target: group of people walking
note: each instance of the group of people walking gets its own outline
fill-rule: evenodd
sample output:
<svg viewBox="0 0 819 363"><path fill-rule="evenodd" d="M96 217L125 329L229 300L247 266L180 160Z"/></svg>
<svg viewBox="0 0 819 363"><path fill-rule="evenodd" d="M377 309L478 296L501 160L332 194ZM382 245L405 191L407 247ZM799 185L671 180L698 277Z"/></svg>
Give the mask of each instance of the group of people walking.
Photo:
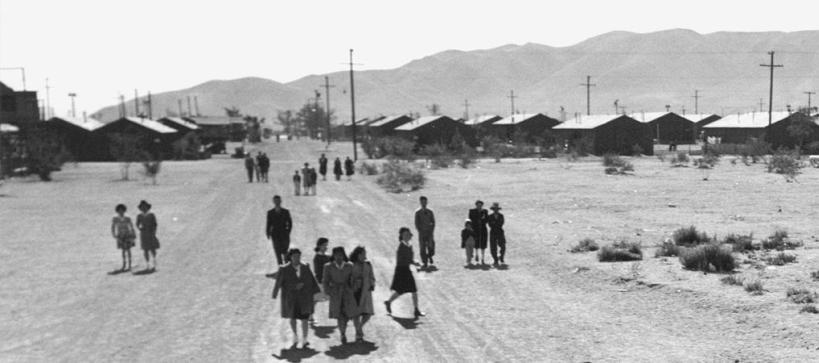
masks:
<svg viewBox="0 0 819 363"><path fill-rule="evenodd" d="M122 266L119 272L130 271L132 267L131 248L135 246L136 234L136 229L139 230L140 246L143 250L146 263L146 270L154 272L156 269L156 251L160 246L159 241L156 235L158 224L155 215L150 211L152 206L143 199L137 206L141 213L137 215L136 224L136 228L130 217L126 216L127 207L123 204L119 204L115 206L116 215L113 217L111 225L111 233L116 242L116 247L122 251Z"/></svg>
<svg viewBox="0 0 819 363"><path fill-rule="evenodd" d="M490 214L483 207L483 203L480 199L475 202L475 208L469 210L465 224L461 234L461 247L465 249L467 265L472 265L473 251L474 253L474 261L478 264L480 253L480 263L485 265L485 252L488 239L491 256L494 260L493 265L497 267L504 262L506 247L506 240L503 228L505 220L500 207L499 203L495 202L491 207L492 213ZM487 225L489 228L489 233L487 233Z"/></svg>
<svg viewBox="0 0 819 363"><path fill-rule="evenodd" d="M270 160L266 154L262 152L258 152L256 157L254 158L250 153L246 154L244 161L249 183L254 182L254 174L257 182L268 182L268 174L270 166Z"/></svg>
<svg viewBox="0 0 819 363"><path fill-rule="evenodd" d="M319 167L318 174L314 168L310 167L308 163L304 163L304 167L299 171L297 169L292 177L292 181L294 186L294 193L296 196L303 195L307 196L311 193L316 196L316 187L319 173L324 181L328 180L326 178L328 170L328 158L322 153L318 161ZM355 165L353 160L347 157L342 166L341 160L337 157L334 162L333 172L337 181L341 180L341 176L345 174L349 181L355 172Z"/></svg>

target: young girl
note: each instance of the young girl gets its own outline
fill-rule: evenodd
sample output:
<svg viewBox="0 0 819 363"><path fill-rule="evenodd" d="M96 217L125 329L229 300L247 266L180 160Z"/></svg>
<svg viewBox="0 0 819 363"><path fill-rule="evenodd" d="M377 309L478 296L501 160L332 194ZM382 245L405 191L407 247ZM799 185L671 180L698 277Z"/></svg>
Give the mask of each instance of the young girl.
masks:
<svg viewBox="0 0 819 363"><path fill-rule="evenodd" d="M156 250L160 247L159 242L156 236L157 227L157 223L155 215L149 212L151 208L151 205L143 199L138 206L138 208L142 213L138 215L136 224L140 232L141 248L143 249L146 262L146 270L156 271ZM149 253L153 260L153 266L150 265Z"/></svg>
<svg viewBox="0 0 819 363"><path fill-rule="evenodd" d="M354 311L352 316L356 332L356 342L363 342L364 338L363 327L374 313L372 293L376 283L372 266L367 260L366 249L361 246L357 246L353 251L350 256L353 266L352 273L350 279L350 286L353 292L354 302Z"/></svg>
<svg viewBox="0 0 819 363"><path fill-rule="evenodd" d="M465 248L466 255L467 265L472 267L472 259L475 246L475 233L472 227L471 219L466 219L464 228L461 232L461 241L462 239L461 248Z"/></svg>
<svg viewBox="0 0 819 363"><path fill-rule="evenodd" d="M314 250L316 253L313 260L314 271L316 279L320 287L322 283L323 271L325 265L332 260L331 257L326 254L328 247L329 240L324 237L320 237L317 241ZM314 323L314 319L312 315L309 319L309 323ZM317 301L314 298L314 312L315 310L315 305Z"/></svg>
<svg viewBox="0 0 819 363"><path fill-rule="evenodd" d="M122 250L122 259L123 259L121 271L127 271L131 269L131 255L130 248L134 246L135 235L136 236L133 224L130 218L124 215L127 209L124 204L118 204L115 209L117 216L113 217L111 227L111 232L117 243L117 248ZM126 266L126 256L127 258L127 269Z"/></svg>

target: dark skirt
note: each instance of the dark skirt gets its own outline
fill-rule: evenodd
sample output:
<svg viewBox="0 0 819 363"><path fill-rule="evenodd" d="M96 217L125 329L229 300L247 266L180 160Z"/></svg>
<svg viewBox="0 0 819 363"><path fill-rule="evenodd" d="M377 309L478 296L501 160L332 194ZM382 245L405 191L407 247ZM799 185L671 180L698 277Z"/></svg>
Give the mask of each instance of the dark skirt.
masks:
<svg viewBox="0 0 819 363"><path fill-rule="evenodd" d="M416 284L409 265L402 266L396 266L391 286L391 290L392 290L400 294L406 293L417 292Z"/></svg>
<svg viewBox="0 0 819 363"><path fill-rule="evenodd" d="M141 249L146 250L156 250L160 248L160 244L159 241L155 235L151 233L146 233L142 232L144 233L140 233L140 241Z"/></svg>
<svg viewBox="0 0 819 363"><path fill-rule="evenodd" d="M482 227L478 226L480 227L475 228L476 235L475 240L476 243L475 248L478 249L486 249L487 247L487 231L486 226Z"/></svg>

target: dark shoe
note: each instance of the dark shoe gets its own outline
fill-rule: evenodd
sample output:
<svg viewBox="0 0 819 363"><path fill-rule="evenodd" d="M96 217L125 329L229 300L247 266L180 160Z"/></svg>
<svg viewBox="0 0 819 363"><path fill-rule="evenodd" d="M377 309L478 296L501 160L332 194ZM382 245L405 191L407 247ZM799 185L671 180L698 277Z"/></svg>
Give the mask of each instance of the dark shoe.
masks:
<svg viewBox="0 0 819 363"><path fill-rule="evenodd" d="M384 301L384 302L388 315L391 315L391 305L389 301Z"/></svg>
<svg viewBox="0 0 819 363"><path fill-rule="evenodd" d="M430 256L429 258L429 262L430 264L434 264L433 258Z"/></svg>
<svg viewBox="0 0 819 363"><path fill-rule="evenodd" d="M343 344L347 344L347 339L345 335L342 335L341 338L341 343Z"/></svg>
<svg viewBox="0 0 819 363"><path fill-rule="evenodd" d="M416 308L414 312L414 314L415 318L422 317L426 315L426 314L422 312Z"/></svg>

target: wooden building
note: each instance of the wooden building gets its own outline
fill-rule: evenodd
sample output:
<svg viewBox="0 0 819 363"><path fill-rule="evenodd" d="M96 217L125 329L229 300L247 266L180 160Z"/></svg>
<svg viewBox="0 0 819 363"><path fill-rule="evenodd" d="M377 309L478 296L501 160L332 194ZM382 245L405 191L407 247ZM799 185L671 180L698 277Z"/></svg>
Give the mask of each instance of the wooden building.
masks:
<svg viewBox="0 0 819 363"><path fill-rule="evenodd" d="M774 148L783 147L792 147L798 144L799 140L788 131L789 127L796 122L806 122L813 131L811 137L807 139L806 143L819 140L819 125L809 117L801 112L791 113L784 111L772 112L771 125L768 124L769 120L768 112L754 112L742 114L731 114L724 117L703 127L706 136L718 138L721 143L729 143L740 144L748 142L752 139L763 140L771 144Z"/></svg>
<svg viewBox="0 0 819 363"><path fill-rule="evenodd" d="M559 124L560 122L541 113L536 113L532 114L517 114L509 116L494 122L488 126L493 134L503 140L513 140L515 133L519 133L524 136L526 142L532 142L538 139L542 139L548 142L554 141L550 131L555 126Z"/></svg>
<svg viewBox="0 0 819 363"><path fill-rule="evenodd" d="M638 121L626 115L579 115L551 128L558 141L567 143L571 147L578 147L585 144L593 154L600 155L611 152L626 155L632 155L635 150L635 146L639 146L644 154L653 154L652 140L647 136L645 125Z"/></svg>
<svg viewBox="0 0 819 363"><path fill-rule="evenodd" d="M695 129L695 123L689 119L672 112L638 112L631 115L632 118L646 125L649 136L652 139L658 144L693 144L696 138Z"/></svg>
<svg viewBox="0 0 819 363"><path fill-rule="evenodd" d="M391 115L372 122L366 125L367 134L373 137L391 136L395 135L395 129L413 120L409 115Z"/></svg>
<svg viewBox="0 0 819 363"><path fill-rule="evenodd" d="M395 134L401 137L412 140L419 146L437 144L449 146L456 134L459 134L468 145L472 146L476 146L477 142L474 131L471 127L446 116L426 116L403 124L395 128Z"/></svg>
<svg viewBox="0 0 819 363"><path fill-rule="evenodd" d="M246 138L245 123L241 117L217 116L196 116L182 118L187 121L192 122L200 128L199 136L203 144L210 144L219 142L223 143L228 141L241 142Z"/></svg>
<svg viewBox="0 0 819 363"><path fill-rule="evenodd" d="M464 121L464 124L473 128L475 132L476 138L479 140L486 136L492 135L491 125L496 122L502 119L502 117L498 115L494 114L487 114Z"/></svg>
<svg viewBox="0 0 819 363"><path fill-rule="evenodd" d="M96 129L94 133L101 137L103 147L97 148L98 155L94 155L96 160L116 160L115 153L111 151L116 149L117 145L114 145L117 137L135 137L137 141L137 145L140 150L148 153L150 157L160 159L170 159L173 155L173 143L180 135L176 130L151 119L135 117L123 117Z"/></svg>
<svg viewBox="0 0 819 363"><path fill-rule="evenodd" d="M200 127L195 123L180 117L163 117L156 121L162 124L169 127L175 129L179 133L183 135L192 132L196 132L200 130Z"/></svg>
<svg viewBox="0 0 819 363"><path fill-rule="evenodd" d="M74 161L90 161L99 160L99 156L103 150L99 150L106 144L104 137L94 132L105 124L95 119L86 117L82 118L68 117L53 117L45 122L47 128L54 131L60 139L63 145L72 156Z"/></svg>
<svg viewBox="0 0 819 363"><path fill-rule="evenodd" d="M0 121L6 124L14 125L20 127L40 121L40 113L38 105L37 94L35 91L15 91L1 82L0 83Z"/></svg>

